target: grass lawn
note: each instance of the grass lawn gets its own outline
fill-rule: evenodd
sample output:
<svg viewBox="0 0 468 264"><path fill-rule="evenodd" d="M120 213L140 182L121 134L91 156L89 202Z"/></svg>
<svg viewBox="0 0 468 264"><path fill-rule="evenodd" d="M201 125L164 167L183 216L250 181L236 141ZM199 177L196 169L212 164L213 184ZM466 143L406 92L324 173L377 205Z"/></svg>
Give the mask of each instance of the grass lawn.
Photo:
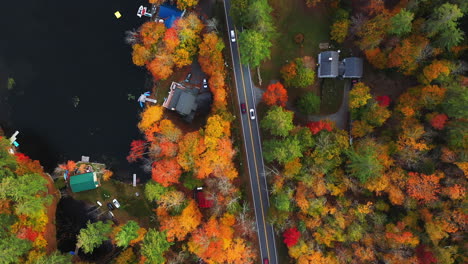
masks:
<svg viewBox="0 0 468 264"><path fill-rule="evenodd" d="M332 114L337 112L341 105L343 99L344 87L346 80L330 79L323 79L318 81L321 83L321 101L320 114Z"/></svg>
<svg viewBox="0 0 468 264"><path fill-rule="evenodd" d="M86 201L95 204L99 200L103 205L102 210L107 210L106 204L115 198L120 202L121 207L113 211L117 220L122 224L130 220L135 220L143 227L150 227L155 226L156 223L150 221L150 216L155 214L152 210L152 206L149 201L146 200L144 196L144 185L138 185L134 188L131 184L127 184L112 179L108 181L101 181L101 186L96 189L72 194L75 199ZM136 197L134 192L139 192L140 196Z"/></svg>
<svg viewBox="0 0 468 264"><path fill-rule="evenodd" d="M278 34L278 38L274 40L271 55L271 60L267 61L261 65L261 72L263 81L262 86L266 87L271 79L280 79L280 68L285 64L287 60L291 60L297 57L310 56L316 58L319 51L319 42L328 42L329 36L329 30L331 22L330 11L321 5L314 8L307 8L303 0L270 0L270 5L274 8L273 15ZM304 41L301 46L294 41L294 37L301 32L304 36Z"/></svg>

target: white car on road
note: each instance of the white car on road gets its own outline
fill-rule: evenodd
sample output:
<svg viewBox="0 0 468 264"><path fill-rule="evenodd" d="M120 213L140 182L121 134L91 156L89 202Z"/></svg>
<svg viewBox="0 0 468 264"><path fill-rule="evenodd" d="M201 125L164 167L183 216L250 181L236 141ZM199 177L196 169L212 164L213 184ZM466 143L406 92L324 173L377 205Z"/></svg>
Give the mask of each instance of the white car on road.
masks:
<svg viewBox="0 0 468 264"><path fill-rule="evenodd" d="M234 30L230 30L230 34L231 40L232 42L236 42L235 33L235 31Z"/></svg>
<svg viewBox="0 0 468 264"><path fill-rule="evenodd" d="M250 114L250 119L253 120L255 119L255 113L254 109L251 109L249 110Z"/></svg>

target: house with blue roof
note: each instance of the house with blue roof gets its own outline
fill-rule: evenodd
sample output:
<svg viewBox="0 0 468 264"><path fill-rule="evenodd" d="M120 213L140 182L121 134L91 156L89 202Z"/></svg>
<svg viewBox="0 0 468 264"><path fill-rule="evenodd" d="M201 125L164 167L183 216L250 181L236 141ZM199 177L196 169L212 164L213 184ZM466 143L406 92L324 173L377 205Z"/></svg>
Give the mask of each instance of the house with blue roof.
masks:
<svg viewBox="0 0 468 264"><path fill-rule="evenodd" d="M158 18L164 20L164 21L166 28L171 28L176 20L184 15L185 11L182 11L178 9L174 6L168 5L160 5L159 9L159 13Z"/></svg>

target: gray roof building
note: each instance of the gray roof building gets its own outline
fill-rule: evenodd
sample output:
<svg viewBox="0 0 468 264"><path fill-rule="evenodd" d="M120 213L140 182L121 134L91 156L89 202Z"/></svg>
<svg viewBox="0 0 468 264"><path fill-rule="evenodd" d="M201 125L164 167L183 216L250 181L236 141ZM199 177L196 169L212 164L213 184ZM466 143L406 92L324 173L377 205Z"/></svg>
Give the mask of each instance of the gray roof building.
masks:
<svg viewBox="0 0 468 264"><path fill-rule="evenodd" d="M363 73L363 60L360 58L354 57L351 57L343 59L342 63L344 66L344 73L342 74L343 78L361 78Z"/></svg>
<svg viewBox="0 0 468 264"><path fill-rule="evenodd" d="M318 54L318 64L319 62L318 71L318 77L321 78L336 78L339 74L338 70L339 64L339 53L335 51L326 51Z"/></svg>
<svg viewBox="0 0 468 264"><path fill-rule="evenodd" d="M363 59L355 57L351 57L343 59L343 61L339 61L339 53L335 51L326 51L319 54L318 57L319 66L318 67L318 78L335 78L339 77L346 78L361 78L363 73Z"/></svg>
<svg viewBox="0 0 468 264"><path fill-rule="evenodd" d="M189 115L193 112L195 112L197 108L196 99L198 92L196 89L191 89L187 88L180 83L172 82L168 96L163 103L163 107L178 112L180 115L185 116Z"/></svg>

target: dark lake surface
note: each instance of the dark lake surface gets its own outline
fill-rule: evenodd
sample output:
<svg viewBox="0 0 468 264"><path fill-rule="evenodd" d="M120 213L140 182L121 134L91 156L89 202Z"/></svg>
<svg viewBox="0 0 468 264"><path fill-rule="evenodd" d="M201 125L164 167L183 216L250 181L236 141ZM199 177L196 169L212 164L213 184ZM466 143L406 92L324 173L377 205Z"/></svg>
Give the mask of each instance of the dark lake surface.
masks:
<svg viewBox="0 0 468 264"><path fill-rule="evenodd" d="M131 47L124 42L125 31L134 28L138 28L144 21L136 16L136 12L141 3L148 6L147 1L131 0L109 0L66 2L55 0L28 0L24 1L0 1L0 27L2 34L0 41L0 124L10 136L15 130L21 131L18 139L21 151L33 158L40 160L47 170L53 169L59 163L69 160L80 160L82 154L90 157L91 161L104 162L121 176L128 175L135 170L125 160L131 140L141 137L136 127L140 108L135 100L128 100L128 94L139 95L143 91L146 75L144 70L133 65L131 59ZM6 84L7 77L15 78L16 86L8 91ZM114 11L120 11L124 17L116 19L114 15ZM79 98L79 103L75 108L73 97Z"/></svg>

